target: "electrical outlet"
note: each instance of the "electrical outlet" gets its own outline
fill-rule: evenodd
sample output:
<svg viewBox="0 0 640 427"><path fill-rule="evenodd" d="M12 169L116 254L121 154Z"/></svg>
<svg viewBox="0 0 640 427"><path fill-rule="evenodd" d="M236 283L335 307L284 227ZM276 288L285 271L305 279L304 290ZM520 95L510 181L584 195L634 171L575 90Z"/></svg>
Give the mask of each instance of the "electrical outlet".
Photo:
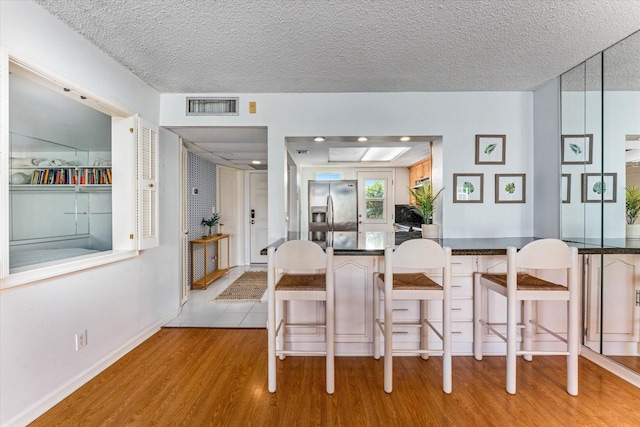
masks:
<svg viewBox="0 0 640 427"><path fill-rule="evenodd" d="M75 335L75 343L76 351L78 351L83 348L88 344L87 337L87 330L85 329Z"/></svg>

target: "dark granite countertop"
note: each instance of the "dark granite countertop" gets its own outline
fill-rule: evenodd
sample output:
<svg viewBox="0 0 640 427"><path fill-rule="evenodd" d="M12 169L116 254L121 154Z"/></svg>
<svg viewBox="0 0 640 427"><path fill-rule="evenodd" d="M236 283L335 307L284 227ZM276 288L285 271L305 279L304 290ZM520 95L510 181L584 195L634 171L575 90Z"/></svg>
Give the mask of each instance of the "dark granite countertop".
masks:
<svg viewBox="0 0 640 427"><path fill-rule="evenodd" d="M313 240L322 247L333 246L335 256L380 256L384 254L384 248L389 246L395 247L408 239L421 238L421 232L328 232L323 240ZM507 237L505 238L443 238L437 240L440 245L451 247L453 255L505 255L507 246L513 246L519 249L528 243L539 238L533 237ZM640 240L608 239L601 247L599 240L577 239L566 239L567 243L572 246L576 246L580 254L640 254ZM280 239L270 245L276 248L286 240L311 240L311 234L304 236L299 233L288 233L287 238ZM261 251L262 256L267 254L267 247Z"/></svg>

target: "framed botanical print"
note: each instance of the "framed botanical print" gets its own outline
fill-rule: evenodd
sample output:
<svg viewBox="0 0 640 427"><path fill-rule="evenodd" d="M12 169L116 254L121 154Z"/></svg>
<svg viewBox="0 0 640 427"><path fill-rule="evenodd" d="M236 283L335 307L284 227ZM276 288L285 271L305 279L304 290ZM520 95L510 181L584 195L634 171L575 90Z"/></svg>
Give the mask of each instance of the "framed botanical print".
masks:
<svg viewBox="0 0 640 427"><path fill-rule="evenodd" d="M483 182L484 174L453 174L454 187L453 202L456 203L483 203Z"/></svg>
<svg viewBox="0 0 640 427"><path fill-rule="evenodd" d="M593 146L593 134L587 134L583 135L561 135L561 164L575 164L579 165L590 164L592 163Z"/></svg>
<svg viewBox="0 0 640 427"><path fill-rule="evenodd" d="M598 203L602 201L606 203L615 203L617 198L616 196L617 190L617 173L606 173L602 175L599 173L582 173L582 202L587 203Z"/></svg>
<svg viewBox="0 0 640 427"><path fill-rule="evenodd" d="M526 203L526 174L495 174L495 203Z"/></svg>
<svg viewBox="0 0 640 427"><path fill-rule="evenodd" d="M505 155L506 135L476 135L476 149L475 164L489 164L494 165L505 164Z"/></svg>

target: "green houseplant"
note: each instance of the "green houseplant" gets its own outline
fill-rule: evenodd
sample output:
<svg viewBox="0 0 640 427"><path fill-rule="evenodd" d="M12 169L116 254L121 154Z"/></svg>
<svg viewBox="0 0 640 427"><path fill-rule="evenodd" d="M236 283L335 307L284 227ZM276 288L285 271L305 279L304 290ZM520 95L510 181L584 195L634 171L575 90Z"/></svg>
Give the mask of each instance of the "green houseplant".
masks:
<svg viewBox="0 0 640 427"><path fill-rule="evenodd" d="M210 227L209 228L208 232L208 236L212 236L212 227L216 225L219 221L220 217L220 214L216 212L208 219L202 218L201 225Z"/></svg>
<svg viewBox="0 0 640 427"><path fill-rule="evenodd" d="M409 188L410 194L414 198L414 202L410 206L412 210L421 216L423 225L422 230L423 237L435 238L439 237L439 227L433 223L433 213L435 209L435 203L443 188L434 194L429 183L424 183L420 188Z"/></svg>
<svg viewBox="0 0 640 427"><path fill-rule="evenodd" d="M640 238L640 224L634 224L640 213L640 187L634 185L625 188L625 201L626 227L627 238L638 239Z"/></svg>

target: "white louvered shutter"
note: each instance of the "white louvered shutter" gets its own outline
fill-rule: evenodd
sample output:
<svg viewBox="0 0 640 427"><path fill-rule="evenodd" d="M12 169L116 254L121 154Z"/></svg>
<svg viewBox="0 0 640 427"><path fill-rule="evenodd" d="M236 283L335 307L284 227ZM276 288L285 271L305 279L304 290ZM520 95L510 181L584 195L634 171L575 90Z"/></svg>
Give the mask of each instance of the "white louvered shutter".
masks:
<svg viewBox="0 0 640 427"><path fill-rule="evenodd" d="M137 217L138 249L146 249L159 246L159 209L158 205L159 191L158 166L159 162L158 153L158 127L140 118L138 124L137 171L138 192Z"/></svg>

